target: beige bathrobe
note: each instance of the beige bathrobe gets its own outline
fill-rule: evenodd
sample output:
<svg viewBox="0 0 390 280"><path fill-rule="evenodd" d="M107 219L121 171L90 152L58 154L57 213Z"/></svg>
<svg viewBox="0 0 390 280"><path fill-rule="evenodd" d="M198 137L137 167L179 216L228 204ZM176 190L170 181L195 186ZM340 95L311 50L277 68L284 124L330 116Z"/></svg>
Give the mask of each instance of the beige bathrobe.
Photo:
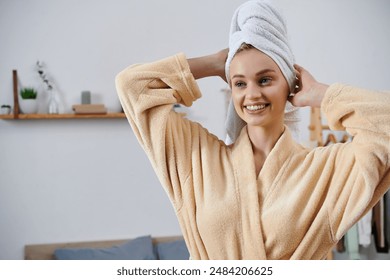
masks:
<svg viewBox="0 0 390 280"><path fill-rule="evenodd" d="M322 103L322 109L332 130L346 130L354 137L353 142L309 150L294 142L287 127L267 158L258 177L256 177L251 144L245 127L234 145L228 146L197 123L187 120L172 110L173 104L178 103L190 106L201 94L183 53L175 56L154 63L130 66L119 74L116 79L117 90L125 112L135 134L150 160L173 205L192 259L322 259L344 234L368 209L372 207L390 186L390 94L365 90L339 84L330 86Z"/></svg>

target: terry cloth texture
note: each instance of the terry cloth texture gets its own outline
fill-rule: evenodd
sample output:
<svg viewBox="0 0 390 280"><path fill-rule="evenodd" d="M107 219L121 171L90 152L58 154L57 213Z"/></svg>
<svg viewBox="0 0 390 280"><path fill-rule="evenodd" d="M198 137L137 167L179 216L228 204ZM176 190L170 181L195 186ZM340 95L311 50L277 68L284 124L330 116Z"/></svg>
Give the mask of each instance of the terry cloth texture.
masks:
<svg viewBox="0 0 390 280"><path fill-rule="evenodd" d="M278 66L283 74L289 85L291 93L294 91L295 84L294 57L288 41L286 24L284 19L280 12L271 3L271 1L259 0L254 0L243 3L234 13L231 23L229 42L229 51L225 67L226 78L230 82L230 65L233 58L237 51L243 43L249 44L269 56ZM245 124L236 113L234 107L232 100L229 105L226 122L226 131L231 142L235 141ZM290 129L295 137L298 132L298 128L297 123L300 121L298 108L294 107L290 102L287 102L285 112L285 123Z"/></svg>
<svg viewBox="0 0 390 280"><path fill-rule="evenodd" d="M346 231L370 210L390 187L390 94L362 89L340 84L330 85L322 102L321 108L332 130L345 130L353 137L353 141L312 149L307 149L296 143L287 127L266 159L259 175L256 175L252 146L246 128L242 129L242 133L233 145L227 145L198 123L190 121L172 110L174 104L179 103L189 106L202 95L190 70L186 57L180 54L163 60L147 64L131 66L121 72L116 79L117 91L126 115L136 137L148 156L157 175L172 203L192 259L322 259L344 235Z"/></svg>

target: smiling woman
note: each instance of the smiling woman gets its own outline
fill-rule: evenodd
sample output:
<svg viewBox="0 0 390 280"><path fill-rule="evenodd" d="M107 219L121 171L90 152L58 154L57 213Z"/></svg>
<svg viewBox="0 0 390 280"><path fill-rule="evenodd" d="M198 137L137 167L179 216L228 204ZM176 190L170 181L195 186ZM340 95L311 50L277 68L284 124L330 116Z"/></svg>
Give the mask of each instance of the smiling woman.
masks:
<svg viewBox="0 0 390 280"><path fill-rule="evenodd" d="M235 55L231 63L230 69L232 94L235 109L240 118L246 122L248 126L248 134L255 135L254 130L258 130L258 133L263 133L269 135L275 135L278 139L284 129L284 111L286 106L287 98L290 92L288 84L285 78L276 63L268 56L254 48L245 51L241 51Z"/></svg>
<svg viewBox="0 0 390 280"><path fill-rule="evenodd" d="M373 207L390 186L390 148L388 144L390 139L390 96L386 93L367 90L341 84L328 85L317 82L307 70L299 66L294 67L294 61L288 45L279 43L286 38L284 22L279 13L268 1L247 1L238 8L233 18L229 48L210 55L189 59L182 53L155 62L130 66L117 75L116 82L117 90L126 115L140 144L146 152L173 205L192 259L323 259L351 226ZM212 76L222 77L231 87L235 112L244 124L233 137L234 143L228 146L199 124L184 118L172 110L176 102L189 107L202 95L195 79ZM321 107L332 129L345 130L353 136L352 142L310 150L295 142L285 119L287 105ZM253 45L238 52L242 43ZM246 28L248 23L258 28ZM298 90L294 89L298 78Z"/></svg>
<svg viewBox="0 0 390 280"><path fill-rule="evenodd" d="M286 79L277 64L267 55L255 48L249 48L245 47L245 51L241 51L237 52L231 62L230 68L232 95L233 104L238 115L247 125L247 129L248 135L252 143L256 169L258 175L268 155L284 130L284 113L286 106L287 98L290 92L289 86Z"/></svg>

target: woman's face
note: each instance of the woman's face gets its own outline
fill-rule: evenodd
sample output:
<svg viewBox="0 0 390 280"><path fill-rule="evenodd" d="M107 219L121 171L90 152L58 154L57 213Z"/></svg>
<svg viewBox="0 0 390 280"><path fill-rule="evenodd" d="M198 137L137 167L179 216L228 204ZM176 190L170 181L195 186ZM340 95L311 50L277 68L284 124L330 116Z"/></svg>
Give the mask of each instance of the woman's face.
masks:
<svg viewBox="0 0 390 280"><path fill-rule="evenodd" d="M268 56L254 48L238 52L232 60L230 67L230 76L232 92L232 96L236 112L249 126L273 127L276 124L283 123L285 106L289 92L289 87L287 82L276 63Z"/></svg>

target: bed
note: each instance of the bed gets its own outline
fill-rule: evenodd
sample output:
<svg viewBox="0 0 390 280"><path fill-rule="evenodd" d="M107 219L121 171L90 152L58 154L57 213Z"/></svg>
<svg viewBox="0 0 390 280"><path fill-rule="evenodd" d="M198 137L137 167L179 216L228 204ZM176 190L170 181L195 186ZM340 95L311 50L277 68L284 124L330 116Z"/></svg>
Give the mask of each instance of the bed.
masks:
<svg viewBox="0 0 390 280"><path fill-rule="evenodd" d="M28 260L103 260L169 260L189 259L189 254L182 236L152 237L148 235L130 239L98 241L80 242L57 243L47 244L30 244L25 246L24 251L24 259Z"/></svg>

